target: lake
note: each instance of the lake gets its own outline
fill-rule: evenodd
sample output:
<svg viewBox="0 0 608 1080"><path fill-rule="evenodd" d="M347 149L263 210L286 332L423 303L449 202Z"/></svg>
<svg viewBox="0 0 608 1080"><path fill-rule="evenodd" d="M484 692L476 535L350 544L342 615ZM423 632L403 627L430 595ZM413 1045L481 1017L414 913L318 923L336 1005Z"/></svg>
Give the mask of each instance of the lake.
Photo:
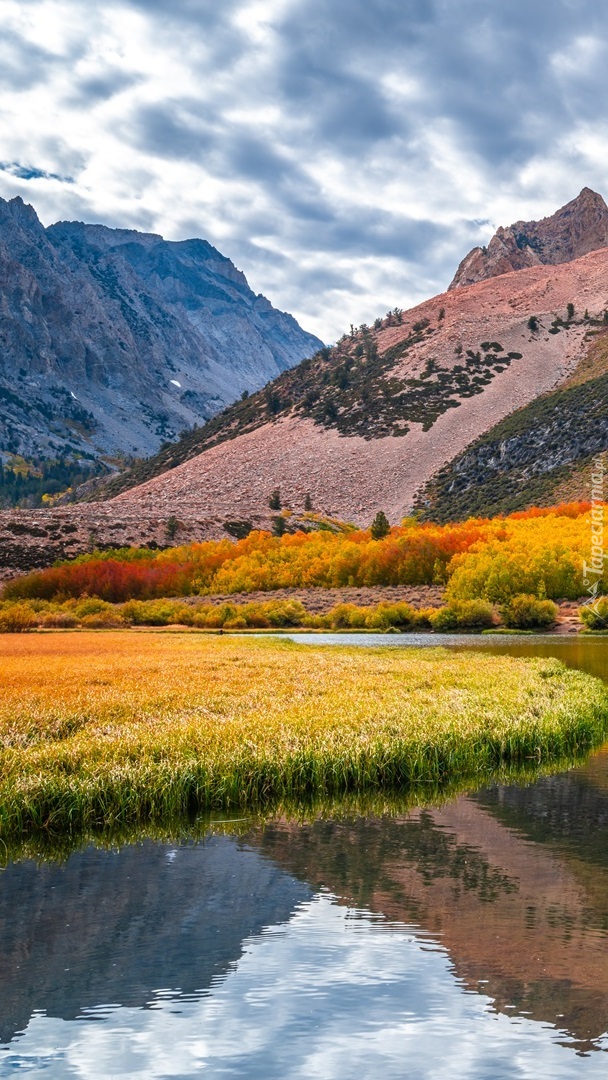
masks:
<svg viewBox="0 0 608 1080"><path fill-rule="evenodd" d="M337 816L331 820L247 822L211 827L203 840L168 844L147 840L109 849L86 847L62 862L17 861L0 872L0 1077L157 1078L223 1077L339 1080L385 1078L479 1080L608 1076L608 868L608 750L574 768L525 785L491 785L437 805L399 813L387 802L387 814L377 817ZM399 646L427 644L529 655L552 655L608 680L608 642L596 638L388 635L297 635L298 642Z"/></svg>

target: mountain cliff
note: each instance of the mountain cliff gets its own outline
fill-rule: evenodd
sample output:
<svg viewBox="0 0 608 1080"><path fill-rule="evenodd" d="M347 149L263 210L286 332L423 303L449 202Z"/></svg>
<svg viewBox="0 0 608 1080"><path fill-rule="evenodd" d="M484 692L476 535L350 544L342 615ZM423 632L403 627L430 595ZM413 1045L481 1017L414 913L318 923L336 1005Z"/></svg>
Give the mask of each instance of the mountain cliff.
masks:
<svg viewBox="0 0 608 1080"><path fill-rule="evenodd" d="M519 221L506 228L499 228L487 247L475 247L463 259L449 288L454 289L517 270L539 265L554 265L574 260L595 250L608 247L608 207L601 195L585 187L576 198L550 216L539 221Z"/></svg>
<svg viewBox="0 0 608 1080"><path fill-rule="evenodd" d="M9 202L0 199L0 453L22 454L29 459L82 454L86 456L151 454L180 431L208 419L244 392L255 390L320 347L321 341L303 331L291 316L275 309L265 297L252 293L243 274L204 239L169 242L156 235L63 221L44 229L33 208L17 197Z"/></svg>

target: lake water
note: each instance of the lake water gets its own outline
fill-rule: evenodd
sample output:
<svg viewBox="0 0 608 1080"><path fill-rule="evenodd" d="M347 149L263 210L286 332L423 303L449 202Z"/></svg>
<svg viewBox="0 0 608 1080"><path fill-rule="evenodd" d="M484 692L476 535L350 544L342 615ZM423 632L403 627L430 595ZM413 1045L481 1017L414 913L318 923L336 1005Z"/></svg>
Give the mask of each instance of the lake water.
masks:
<svg viewBox="0 0 608 1080"><path fill-rule="evenodd" d="M480 1080L607 1077L608 1065L608 752L602 751L581 766L526 786L491 786L437 806L374 818L348 817L310 822L235 823L241 835L208 834L203 841L168 844L146 841L109 850L85 848L61 863L12 862L0 875L0 1076L86 1079L214 1077L315 1080L435 1079ZM608 643L598 639L432 638L421 643L559 656L567 662L608 678ZM422 642L411 636L337 635L335 641L405 647ZM309 636L315 644L332 644L331 637Z"/></svg>

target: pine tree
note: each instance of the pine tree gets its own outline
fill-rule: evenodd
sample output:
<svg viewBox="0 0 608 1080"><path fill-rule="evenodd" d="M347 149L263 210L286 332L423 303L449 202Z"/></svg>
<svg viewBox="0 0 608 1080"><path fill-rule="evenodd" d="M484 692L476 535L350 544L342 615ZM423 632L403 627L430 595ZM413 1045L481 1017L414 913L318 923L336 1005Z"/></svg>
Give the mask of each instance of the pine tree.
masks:
<svg viewBox="0 0 608 1080"><path fill-rule="evenodd" d="M179 522L175 515L171 515L167 522L166 528L166 532L167 538L169 542L173 542L176 536L179 526Z"/></svg>
<svg viewBox="0 0 608 1080"><path fill-rule="evenodd" d="M388 520L383 511L378 511L371 526L371 535L373 539L378 540L382 539L390 533L390 525Z"/></svg>

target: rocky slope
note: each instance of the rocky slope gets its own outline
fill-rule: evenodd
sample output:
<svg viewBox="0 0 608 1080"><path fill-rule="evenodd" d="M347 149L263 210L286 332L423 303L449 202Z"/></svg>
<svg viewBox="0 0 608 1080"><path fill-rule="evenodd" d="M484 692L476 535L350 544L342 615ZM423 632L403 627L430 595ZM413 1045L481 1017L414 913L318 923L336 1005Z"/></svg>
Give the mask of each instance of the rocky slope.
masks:
<svg viewBox="0 0 608 1080"><path fill-rule="evenodd" d="M574 260L594 250L608 246L608 208L601 195L585 187L578 196L551 216L538 221L519 221L506 228L499 228L487 247L476 247L463 259L449 288L453 289L473 284L482 280L529 267L544 264L554 265Z"/></svg>
<svg viewBox="0 0 608 1080"><path fill-rule="evenodd" d="M0 199L0 457L19 452L29 459L73 455L151 454L180 431L202 423L245 391L255 390L320 347L319 339L303 331L291 316L275 309L263 296L252 293L242 272L203 239L167 243L160 236L66 221L44 229L33 208L17 198L7 202Z"/></svg>
<svg viewBox="0 0 608 1080"><path fill-rule="evenodd" d="M601 331L600 336L573 377L557 390L539 397L489 430L439 471L416 497L416 506L424 518L441 522L465 519L470 516L511 513L533 505L550 505L563 501L591 499L591 465L595 457L608 449L608 331Z"/></svg>
<svg viewBox="0 0 608 1080"><path fill-rule="evenodd" d="M269 515L268 495L279 486L284 505L300 511L309 492L315 511L367 525L379 507L395 522L413 509L418 491L443 467L513 411L554 390L571 375L589 352L589 332L602 326L608 293L608 250L601 250L556 267L537 266L446 293L370 330L366 328L277 379L271 387L233 406L205 427L113 485L115 513L215 515L218 519ZM574 317L567 318L568 305L574 305Z"/></svg>

